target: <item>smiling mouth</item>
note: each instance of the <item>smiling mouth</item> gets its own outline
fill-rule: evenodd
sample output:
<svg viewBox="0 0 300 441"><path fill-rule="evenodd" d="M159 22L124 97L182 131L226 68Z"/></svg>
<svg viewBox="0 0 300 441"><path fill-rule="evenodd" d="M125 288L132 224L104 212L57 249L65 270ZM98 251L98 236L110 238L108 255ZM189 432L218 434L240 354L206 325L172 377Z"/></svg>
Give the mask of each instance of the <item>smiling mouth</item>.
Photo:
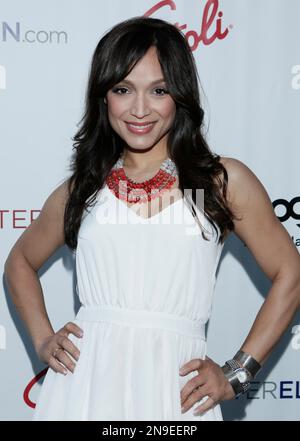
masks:
<svg viewBox="0 0 300 441"><path fill-rule="evenodd" d="M127 129L132 133L138 134L142 134L150 132L154 126L156 122L155 120L154 122L148 123L141 125L136 124L132 123L125 122L126 124Z"/></svg>
<svg viewBox="0 0 300 441"><path fill-rule="evenodd" d="M153 124L157 121L146 121L142 123L136 122L125 121L125 123L131 125L135 127L140 127L142 128L151 124Z"/></svg>

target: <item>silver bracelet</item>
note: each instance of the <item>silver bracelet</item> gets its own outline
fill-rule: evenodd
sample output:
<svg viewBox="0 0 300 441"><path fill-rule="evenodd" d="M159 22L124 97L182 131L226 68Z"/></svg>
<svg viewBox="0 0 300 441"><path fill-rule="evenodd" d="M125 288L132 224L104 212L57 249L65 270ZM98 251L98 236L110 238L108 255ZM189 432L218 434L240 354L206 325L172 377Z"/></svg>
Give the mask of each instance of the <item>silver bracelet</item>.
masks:
<svg viewBox="0 0 300 441"><path fill-rule="evenodd" d="M235 355L233 358L238 362L239 362L241 366L245 368L251 374L252 378L253 379L257 374L260 370L262 366L249 354L248 354L241 350L239 350Z"/></svg>
<svg viewBox="0 0 300 441"><path fill-rule="evenodd" d="M230 383L235 393L236 398L237 397L246 392L250 387L250 381L251 377L250 373L243 368L241 368L239 364L233 359L226 361L225 365L222 368L225 376Z"/></svg>
<svg viewBox="0 0 300 441"><path fill-rule="evenodd" d="M230 383L237 397L246 392L251 386L250 382L258 372L261 368L261 365L251 356L240 350L236 354L233 359L226 361L225 365L222 368L225 376Z"/></svg>

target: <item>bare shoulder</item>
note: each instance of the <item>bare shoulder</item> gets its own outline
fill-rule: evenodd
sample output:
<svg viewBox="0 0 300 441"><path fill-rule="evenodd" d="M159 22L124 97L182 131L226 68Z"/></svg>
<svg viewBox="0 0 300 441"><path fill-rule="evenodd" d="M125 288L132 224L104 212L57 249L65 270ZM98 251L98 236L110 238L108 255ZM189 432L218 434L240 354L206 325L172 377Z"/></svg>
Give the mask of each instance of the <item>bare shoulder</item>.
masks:
<svg viewBox="0 0 300 441"><path fill-rule="evenodd" d="M46 199L42 208L42 212L44 210L45 213L47 210L50 215L55 213L60 214L61 211L64 210L65 206L70 194L70 191L72 191L73 185L69 189L69 179L66 179L54 189Z"/></svg>
<svg viewBox="0 0 300 441"><path fill-rule="evenodd" d="M64 245L64 214L65 208L69 195L69 179L66 179L52 191L45 201L42 207L39 215L26 229L16 242L10 251L7 262L12 258L21 262L23 258L30 264L33 269L37 271L45 262L60 246Z"/></svg>
<svg viewBox="0 0 300 441"><path fill-rule="evenodd" d="M275 214L272 202L264 185L255 173L245 164L241 161L233 158L222 157L221 162L227 171L228 177L229 205L232 210L238 217L234 222L234 232L245 244L252 253L258 263L269 278L272 279L281 273L286 273L296 266L299 268L299 254L288 233Z"/></svg>
<svg viewBox="0 0 300 441"><path fill-rule="evenodd" d="M239 216L248 214L248 210L254 207L254 198L255 200L255 210L261 209L263 215L269 214L275 221L276 216L274 214L273 207L270 199L265 187L262 182L249 166L240 160L230 157L221 157L220 161L227 171L228 179L227 198L229 205L233 212Z"/></svg>
<svg viewBox="0 0 300 441"><path fill-rule="evenodd" d="M69 179L66 179L54 189L46 199L43 205L39 217L33 222L37 222L36 221L49 223L51 221L57 223L57 226L61 226L63 222L63 217L66 204L70 194L69 187Z"/></svg>

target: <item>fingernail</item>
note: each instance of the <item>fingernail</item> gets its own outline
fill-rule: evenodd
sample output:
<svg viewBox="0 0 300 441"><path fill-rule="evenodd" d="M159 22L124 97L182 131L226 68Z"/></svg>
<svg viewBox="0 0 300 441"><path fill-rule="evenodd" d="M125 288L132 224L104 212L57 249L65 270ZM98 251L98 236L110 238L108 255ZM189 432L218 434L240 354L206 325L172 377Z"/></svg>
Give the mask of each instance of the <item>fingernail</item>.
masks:
<svg viewBox="0 0 300 441"><path fill-rule="evenodd" d="M81 331L78 333L79 337L82 337L83 336L83 332Z"/></svg>
<svg viewBox="0 0 300 441"><path fill-rule="evenodd" d="M68 370L64 369L63 374L66 375L67 375L67 371Z"/></svg>
<svg viewBox="0 0 300 441"><path fill-rule="evenodd" d="M179 371L180 375L181 374L185 373L185 369L183 368L182 367Z"/></svg>
<svg viewBox="0 0 300 441"><path fill-rule="evenodd" d="M183 407L181 407L181 412L184 413L185 412L185 408Z"/></svg>

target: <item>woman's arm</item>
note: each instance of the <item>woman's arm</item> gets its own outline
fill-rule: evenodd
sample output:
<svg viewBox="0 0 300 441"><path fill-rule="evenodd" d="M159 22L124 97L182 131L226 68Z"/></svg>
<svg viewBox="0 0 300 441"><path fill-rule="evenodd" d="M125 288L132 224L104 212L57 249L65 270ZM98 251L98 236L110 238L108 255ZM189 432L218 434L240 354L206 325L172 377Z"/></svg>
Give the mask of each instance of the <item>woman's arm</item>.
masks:
<svg viewBox="0 0 300 441"><path fill-rule="evenodd" d="M64 244L63 218L65 205L68 193L67 184L67 180L51 193L45 202L39 215L24 232L13 246L6 260L4 268L4 274L12 300L32 339L35 348L38 353L44 342L56 335L49 320L45 305L41 284L37 273L40 268L55 251ZM71 332L77 328L75 324L68 324L68 328ZM55 364L58 369L62 372L62 368Z"/></svg>
<svg viewBox="0 0 300 441"><path fill-rule="evenodd" d="M47 314L41 284L37 272L45 262L64 242L62 224L62 214L64 202L65 185L63 184L53 191L45 202L39 215L28 227L19 238L12 248L6 260L4 268L4 273L11 297L32 338L35 346L39 344L42 339L54 333Z"/></svg>
<svg viewBox="0 0 300 441"><path fill-rule="evenodd" d="M234 220L234 232L246 245L263 271L272 280L272 286L256 318L246 339L242 345L241 350L251 355L261 364L265 362L274 347L292 320L294 315L300 307L300 256L291 238L276 216L270 199L263 185L252 171L239 160L231 158L222 158L222 162L228 172L228 186L227 197L231 208L240 220ZM185 364L184 375L194 370L198 370L199 374L190 380L181 391L181 401L186 411L197 401L207 395L210 397L197 409L202 412L206 411L220 401L234 397L233 391L219 365L208 358L207 360L192 360ZM201 384L201 388L197 389Z"/></svg>
<svg viewBox="0 0 300 441"><path fill-rule="evenodd" d="M251 354L261 365L265 362L273 348L289 325L300 306L300 256L290 236L276 216L270 199L262 184L250 169L240 161L232 158L224 158L224 165L229 174L229 199L232 207L243 219L234 221L236 235L244 242L255 258L258 264L271 281L272 285L264 302L260 309L248 335L241 348L245 352Z"/></svg>

